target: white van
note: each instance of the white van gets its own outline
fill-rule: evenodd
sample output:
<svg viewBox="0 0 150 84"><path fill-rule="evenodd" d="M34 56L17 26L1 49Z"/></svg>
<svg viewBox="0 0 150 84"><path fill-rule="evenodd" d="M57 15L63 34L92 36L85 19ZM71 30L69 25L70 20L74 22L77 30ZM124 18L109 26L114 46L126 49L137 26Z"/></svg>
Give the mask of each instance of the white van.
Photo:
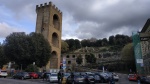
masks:
<svg viewBox="0 0 150 84"><path fill-rule="evenodd" d="M7 71L3 70L0 70L0 77L2 77L6 78L8 75Z"/></svg>

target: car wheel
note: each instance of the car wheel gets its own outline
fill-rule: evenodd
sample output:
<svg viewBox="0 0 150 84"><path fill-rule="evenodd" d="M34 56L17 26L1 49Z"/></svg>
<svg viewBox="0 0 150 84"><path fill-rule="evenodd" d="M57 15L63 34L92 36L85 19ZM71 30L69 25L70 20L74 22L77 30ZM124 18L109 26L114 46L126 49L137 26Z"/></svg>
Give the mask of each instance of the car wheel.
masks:
<svg viewBox="0 0 150 84"><path fill-rule="evenodd" d="M38 78L41 79L40 75Z"/></svg>
<svg viewBox="0 0 150 84"><path fill-rule="evenodd" d="M12 78L15 79L14 75Z"/></svg>
<svg viewBox="0 0 150 84"><path fill-rule="evenodd" d="M101 83L104 83L104 80L102 78Z"/></svg>
<svg viewBox="0 0 150 84"><path fill-rule="evenodd" d="M33 79L33 77L30 78Z"/></svg>
<svg viewBox="0 0 150 84"><path fill-rule="evenodd" d="M24 77L21 77L22 80L24 80Z"/></svg>

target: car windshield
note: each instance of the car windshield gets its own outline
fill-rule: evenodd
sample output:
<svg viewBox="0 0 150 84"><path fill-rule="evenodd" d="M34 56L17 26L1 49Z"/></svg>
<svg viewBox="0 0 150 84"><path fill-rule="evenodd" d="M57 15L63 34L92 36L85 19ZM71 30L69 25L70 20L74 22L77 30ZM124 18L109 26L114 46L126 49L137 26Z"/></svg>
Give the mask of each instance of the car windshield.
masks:
<svg viewBox="0 0 150 84"><path fill-rule="evenodd" d="M6 71L0 71L3 72L8 72Z"/></svg>
<svg viewBox="0 0 150 84"><path fill-rule="evenodd" d="M57 74L51 74L51 76L57 76Z"/></svg>
<svg viewBox="0 0 150 84"><path fill-rule="evenodd" d="M69 76L71 74L69 73L64 73L64 76Z"/></svg>

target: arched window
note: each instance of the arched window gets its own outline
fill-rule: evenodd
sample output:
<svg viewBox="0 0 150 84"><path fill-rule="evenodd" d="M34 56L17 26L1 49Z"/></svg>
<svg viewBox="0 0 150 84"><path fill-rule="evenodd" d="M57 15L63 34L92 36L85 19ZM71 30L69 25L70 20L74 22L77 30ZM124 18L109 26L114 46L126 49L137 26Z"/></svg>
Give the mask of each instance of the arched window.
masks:
<svg viewBox="0 0 150 84"><path fill-rule="evenodd" d="M53 51L51 56L50 63L50 67L54 69L57 69L58 62L57 53L56 51Z"/></svg>
<svg viewBox="0 0 150 84"><path fill-rule="evenodd" d="M58 47L59 47L59 41L58 34L57 33L53 33L52 36L52 42L53 46Z"/></svg>
<svg viewBox="0 0 150 84"><path fill-rule="evenodd" d="M53 22L54 28L58 29L59 31L60 29L60 24L58 15L54 14L53 18Z"/></svg>

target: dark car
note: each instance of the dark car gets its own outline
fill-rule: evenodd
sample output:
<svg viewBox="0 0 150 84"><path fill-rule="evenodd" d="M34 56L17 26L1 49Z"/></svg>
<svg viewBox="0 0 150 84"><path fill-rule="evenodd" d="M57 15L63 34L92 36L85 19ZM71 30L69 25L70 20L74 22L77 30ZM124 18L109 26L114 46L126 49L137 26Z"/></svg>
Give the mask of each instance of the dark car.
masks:
<svg viewBox="0 0 150 84"><path fill-rule="evenodd" d="M73 74L76 75L80 75L82 73L78 72L74 72Z"/></svg>
<svg viewBox="0 0 150 84"><path fill-rule="evenodd" d="M150 84L150 77L142 76L140 78L140 82L143 84Z"/></svg>
<svg viewBox="0 0 150 84"><path fill-rule="evenodd" d="M105 83L109 82L109 77L107 73L102 72L100 73L99 74L101 78L101 82L103 83Z"/></svg>
<svg viewBox="0 0 150 84"><path fill-rule="evenodd" d="M102 83L101 78L99 74L96 74L94 75L95 83L101 83L101 81Z"/></svg>
<svg viewBox="0 0 150 84"><path fill-rule="evenodd" d="M142 83L146 83L146 81L147 77L145 76L140 76L140 82Z"/></svg>
<svg viewBox="0 0 150 84"><path fill-rule="evenodd" d="M89 75L85 75L85 79L86 83L87 84L91 83L89 84L95 84L95 81L94 74L87 74Z"/></svg>
<svg viewBox="0 0 150 84"><path fill-rule="evenodd" d="M13 76L14 79L20 79L24 80L25 79L29 79L30 77L30 75L26 72L19 72L14 75Z"/></svg>
<svg viewBox="0 0 150 84"><path fill-rule="evenodd" d="M66 84L72 84L74 80L74 76L72 79L71 75L67 77Z"/></svg>
<svg viewBox="0 0 150 84"><path fill-rule="evenodd" d="M74 84L85 84L85 77L81 75L75 75L74 78Z"/></svg>
<svg viewBox="0 0 150 84"><path fill-rule="evenodd" d="M41 79L43 74L42 72L35 72L38 74L38 78Z"/></svg>

